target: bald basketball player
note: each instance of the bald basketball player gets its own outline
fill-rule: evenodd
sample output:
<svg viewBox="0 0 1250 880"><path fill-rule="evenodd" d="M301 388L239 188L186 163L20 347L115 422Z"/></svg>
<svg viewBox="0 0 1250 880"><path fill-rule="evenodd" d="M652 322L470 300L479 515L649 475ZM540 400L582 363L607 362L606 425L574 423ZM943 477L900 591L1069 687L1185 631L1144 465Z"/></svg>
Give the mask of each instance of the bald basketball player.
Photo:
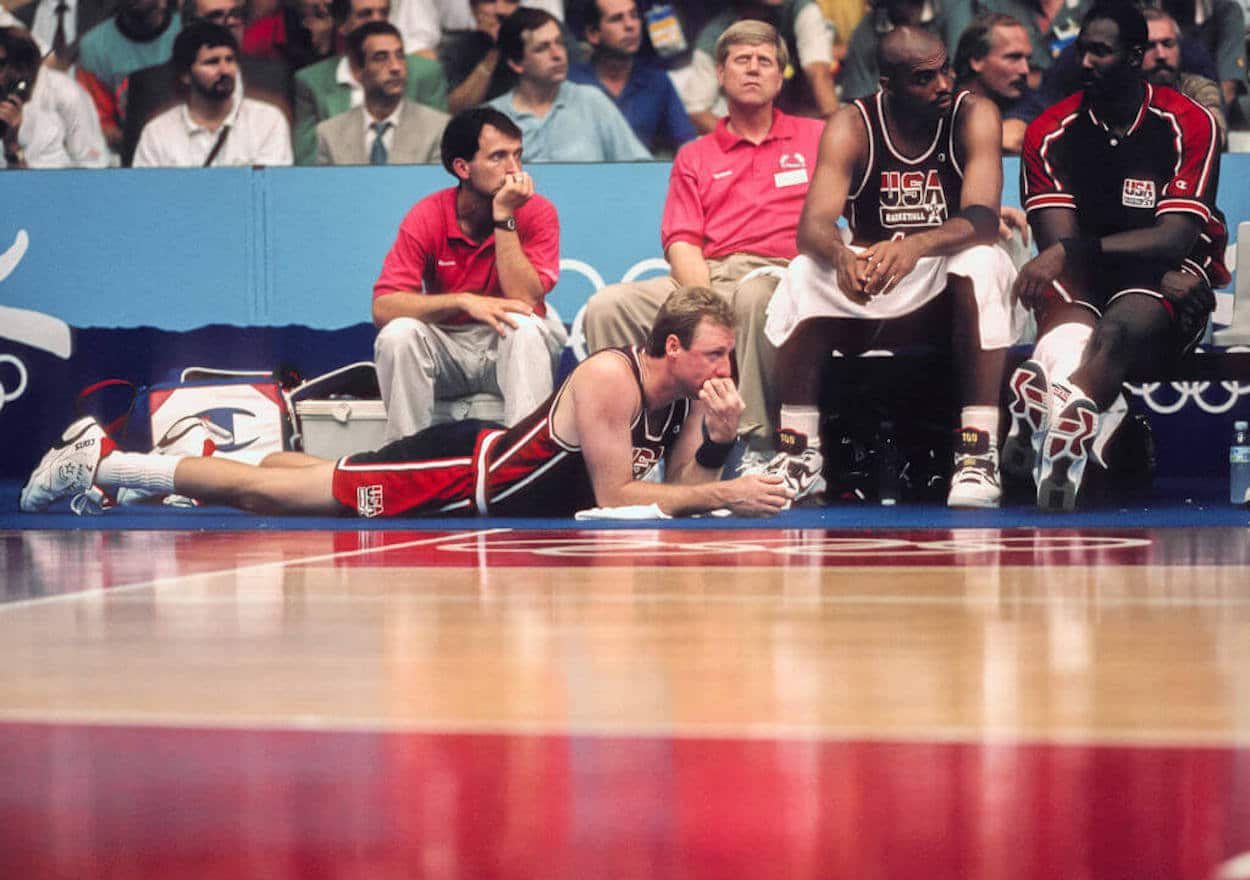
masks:
<svg viewBox="0 0 1250 880"><path fill-rule="evenodd" d="M741 516L770 515L785 509L792 494L778 477L754 474L727 481L717 479L735 440L743 403L730 376L734 335L732 310L720 296L701 286L676 289L659 311L646 348L607 349L583 361L544 404L510 430L463 422L433 427L372 452L349 456L334 463L298 453L276 453L257 466L211 457L122 453L91 417L74 422L35 470L21 495L22 510L39 511L60 498L97 494L113 500L124 490L149 496L173 494L268 514L449 515L568 516L583 508L657 505L667 515L693 514L723 508ZM665 484L641 481L658 462L665 461Z"/></svg>
<svg viewBox="0 0 1250 880"><path fill-rule="evenodd" d="M786 473L799 494L824 485L809 475L820 473L818 394L821 370L832 348L850 354L951 334L958 365L963 406L948 505L995 508L1001 496L998 468L999 395L1008 347L1017 339L1023 314L1012 302L1011 287L1015 274L1005 250L995 247L1002 185L1001 120L993 101L955 90L944 44L926 31L904 26L888 33L878 45L881 90L841 108L826 127L798 230L799 257L792 262L769 307L766 334L780 350L779 370L788 379L780 419L780 447L791 455L765 472ZM931 308L944 292L953 298L954 326L934 328ZM850 230L838 229L840 216L846 216Z"/></svg>

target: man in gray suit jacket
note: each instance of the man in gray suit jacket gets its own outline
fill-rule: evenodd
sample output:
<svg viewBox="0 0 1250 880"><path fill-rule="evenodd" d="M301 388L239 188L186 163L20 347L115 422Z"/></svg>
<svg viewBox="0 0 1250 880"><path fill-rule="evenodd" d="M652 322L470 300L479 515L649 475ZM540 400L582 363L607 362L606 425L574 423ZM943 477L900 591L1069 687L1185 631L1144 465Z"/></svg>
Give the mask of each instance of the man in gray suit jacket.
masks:
<svg viewBox="0 0 1250 880"><path fill-rule="evenodd" d="M440 161L440 141L449 116L442 112L405 99L407 62L400 32L387 21L371 21L351 32L347 37L346 54L352 75L361 85L365 97L362 105L327 119L316 126L318 164L348 165L363 164L420 164Z"/></svg>
<svg viewBox="0 0 1250 880"><path fill-rule="evenodd" d="M358 83L351 74L350 63L345 55L336 55L300 69L295 76L295 115L292 138L296 165L313 165L316 159L316 124L361 104L363 96ZM413 53L407 57L407 79L406 98L442 111L447 111L446 81L439 62ZM335 19L338 34L344 41L352 31L368 22L389 20L391 0L331 0L331 12Z"/></svg>

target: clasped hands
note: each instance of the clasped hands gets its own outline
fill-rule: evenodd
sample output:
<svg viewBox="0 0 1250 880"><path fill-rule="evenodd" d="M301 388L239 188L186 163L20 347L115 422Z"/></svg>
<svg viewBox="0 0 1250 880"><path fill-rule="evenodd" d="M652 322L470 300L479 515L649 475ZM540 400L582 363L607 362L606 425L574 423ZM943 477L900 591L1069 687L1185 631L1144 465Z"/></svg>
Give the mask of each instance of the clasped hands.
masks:
<svg viewBox="0 0 1250 880"><path fill-rule="evenodd" d="M845 248L841 249L837 258L836 269L840 288L850 299L864 303L877 296L889 293L898 283L915 269L920 255L906 237L878 242L858 252Z"/></svg>

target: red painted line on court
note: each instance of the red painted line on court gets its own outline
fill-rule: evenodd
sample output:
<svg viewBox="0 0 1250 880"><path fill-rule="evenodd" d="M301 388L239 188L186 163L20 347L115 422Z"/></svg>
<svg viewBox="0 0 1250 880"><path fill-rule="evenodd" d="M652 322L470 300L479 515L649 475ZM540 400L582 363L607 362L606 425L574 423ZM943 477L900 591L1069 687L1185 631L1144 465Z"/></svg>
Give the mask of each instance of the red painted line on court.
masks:
<svg viewBox="0 0 1250 880"><path fill-rule="evenodd" d="M926 880L1100 878L1211 880L1218 865L1250 847L1250 750L1240 749L502 735L207 730L0 723L0 876L13 878L296 877L585 878L922 878Z"/></svg>
<svg viewBox="0 0 1250 880"><path fill-rule="evenodd" d="M87 531L23 532L0 535L0 553L5 558L6 576L0 588L0 603L95 591L261 565L332 565L346 567L476 567L757 566L790 568L884 566L1250 565L1250 532L1237 528L1049 530L1036 529L867 531L863 530L514 530L480 534L432 531L232 532Z"/></svg>
<svg viewBox="0 0 1250 880"><path fill-rule="evenodd" d="M436 543L346 559L336 564L347 566L484 566L567 567L630 566L756 566L798 568L856 566L1037 566L1250 564L1250 533L1241 528L1191 530L1168 529L1084 530L1017 529L1001 530L745 530L701 531L653 529L566 531L510 531L461 539L453 537ZM398 544L407 533L392 533Z"/></svg>

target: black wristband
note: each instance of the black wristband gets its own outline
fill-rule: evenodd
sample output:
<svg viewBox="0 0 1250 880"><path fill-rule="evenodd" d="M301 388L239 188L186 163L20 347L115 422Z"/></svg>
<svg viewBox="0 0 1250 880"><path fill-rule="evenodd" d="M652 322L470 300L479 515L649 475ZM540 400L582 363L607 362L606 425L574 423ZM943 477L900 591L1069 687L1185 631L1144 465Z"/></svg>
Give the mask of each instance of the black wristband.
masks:
<svg viewBox="0 0 1250 880"><path fill-rule="evenodd" d="M1078 237L1064 238L1059 241L1064 249L1066 257L1076 260L1082 267L1092 267L1094 261L1101 257L1103 253L1101 238L1094 236L1089 237Z"/></svg>
<svg viewBox="0 0 1250 880"><path fill-rule="evenodd" d="M968 221L973 227L975 232L979 239L992 241L997 239L999 228L999 213L985 206L974 204L966 207L957 215Z"/></svg>
<svg viewBox="0 0 1250 880"><path fill-rule="evenodd" d="M735 444L734 442L718 443L706 437L695 454L695 460L700 466L711 469L718 469L723 468Z"/></svg>

